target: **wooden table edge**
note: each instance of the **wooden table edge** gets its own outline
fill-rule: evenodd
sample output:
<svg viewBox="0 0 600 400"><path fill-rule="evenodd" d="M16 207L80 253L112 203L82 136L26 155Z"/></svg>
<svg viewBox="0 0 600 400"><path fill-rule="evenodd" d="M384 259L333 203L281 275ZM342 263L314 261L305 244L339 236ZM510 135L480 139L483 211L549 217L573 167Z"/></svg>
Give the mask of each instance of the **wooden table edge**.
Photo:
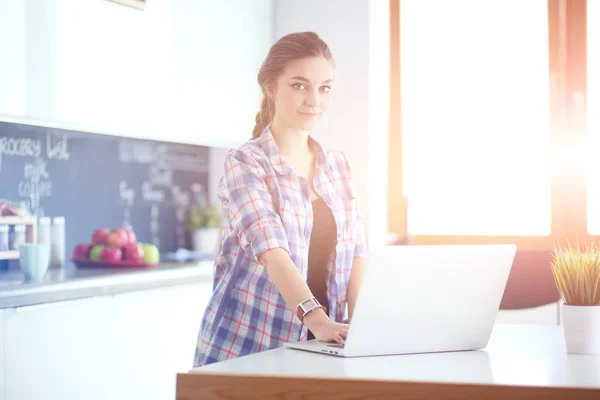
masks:
<svg viewBox="0 0 600 400"><path fill-rule="evenodd" d="M190 373L177 373L176 388L176 400L219 399L247 399L251 398L262 399L329 399L333 400L344 399L410 399L414 400L429 399L451 400L462 399L483 399L487 400L506 399L537 399L554 400L558 399L581 400L600 400L600 388L540 386L441 382L407 381L317 377L234 374L220 373Z"/></svg>

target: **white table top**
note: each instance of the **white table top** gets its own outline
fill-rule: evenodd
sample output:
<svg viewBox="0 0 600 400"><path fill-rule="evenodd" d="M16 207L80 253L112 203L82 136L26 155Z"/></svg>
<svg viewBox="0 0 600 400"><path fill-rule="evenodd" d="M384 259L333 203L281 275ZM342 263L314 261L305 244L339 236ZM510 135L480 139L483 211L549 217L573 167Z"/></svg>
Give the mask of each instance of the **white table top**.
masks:
<svg viewBox="0 0 600 400"><path fill-rule="evenodd" d="M573 355L566 352L562 326L522 325L495 325L488 345L484 350L457 352L350 358L344 358L286 348L280 348L192 369L190 373L218 373L252 375L319 377L405 381L510 385L523 386L600 388L600 355Z"/></svg>

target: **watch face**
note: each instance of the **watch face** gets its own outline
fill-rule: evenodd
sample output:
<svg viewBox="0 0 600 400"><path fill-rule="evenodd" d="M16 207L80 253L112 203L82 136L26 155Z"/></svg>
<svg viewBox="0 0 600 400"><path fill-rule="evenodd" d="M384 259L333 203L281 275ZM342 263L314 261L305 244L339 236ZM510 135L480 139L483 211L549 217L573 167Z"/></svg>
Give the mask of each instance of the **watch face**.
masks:
<svg viewBox="0 0 600 400"><path fill-rule="evenodd" d="M305 312L317 306L318 306L318 301L317 303L316 299L310 299L301 304L302 309L305 311Z"/></svg>

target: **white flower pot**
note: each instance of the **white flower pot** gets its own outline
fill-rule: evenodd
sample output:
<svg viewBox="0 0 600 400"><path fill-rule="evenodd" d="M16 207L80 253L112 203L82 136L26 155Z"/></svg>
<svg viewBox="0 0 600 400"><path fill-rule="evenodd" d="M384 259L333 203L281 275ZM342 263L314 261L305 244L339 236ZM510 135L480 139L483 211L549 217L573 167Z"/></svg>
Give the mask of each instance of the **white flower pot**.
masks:
<svg viewBox="0 0 600 400"><path fill-rule="evenodd" d="M207 254L216 254L219 244L219 228L206 228L192 232L191 238L192 250Z"/></svg>
<svg viewBox="0 0 600 400"><path fill-rule="evenodd" d="M582 306L562 304L562 316L567 353L580 354L600 354L600 305L592 306Z"/></svg>

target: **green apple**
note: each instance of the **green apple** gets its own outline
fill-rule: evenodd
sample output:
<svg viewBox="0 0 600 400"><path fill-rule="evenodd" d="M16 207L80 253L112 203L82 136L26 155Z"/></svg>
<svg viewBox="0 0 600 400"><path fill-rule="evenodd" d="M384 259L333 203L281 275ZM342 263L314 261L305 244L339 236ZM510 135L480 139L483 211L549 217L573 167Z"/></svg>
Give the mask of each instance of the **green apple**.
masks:
<svg viewBox="0 0 600 400"><path fill-rule="evenodd" d="M101 254L104 248L104 245L95 245L90 252L90 259L95 261L99 261L100 259Z"/></svg>
<svg viewBox="0 0 600 400"><path fill-rule="evenodd" d="M155 245L145 243L139 245L143 248L144 258L143 257L144 263L152 264L157 264L160 260L160 255L159 250Z"/></svg>

